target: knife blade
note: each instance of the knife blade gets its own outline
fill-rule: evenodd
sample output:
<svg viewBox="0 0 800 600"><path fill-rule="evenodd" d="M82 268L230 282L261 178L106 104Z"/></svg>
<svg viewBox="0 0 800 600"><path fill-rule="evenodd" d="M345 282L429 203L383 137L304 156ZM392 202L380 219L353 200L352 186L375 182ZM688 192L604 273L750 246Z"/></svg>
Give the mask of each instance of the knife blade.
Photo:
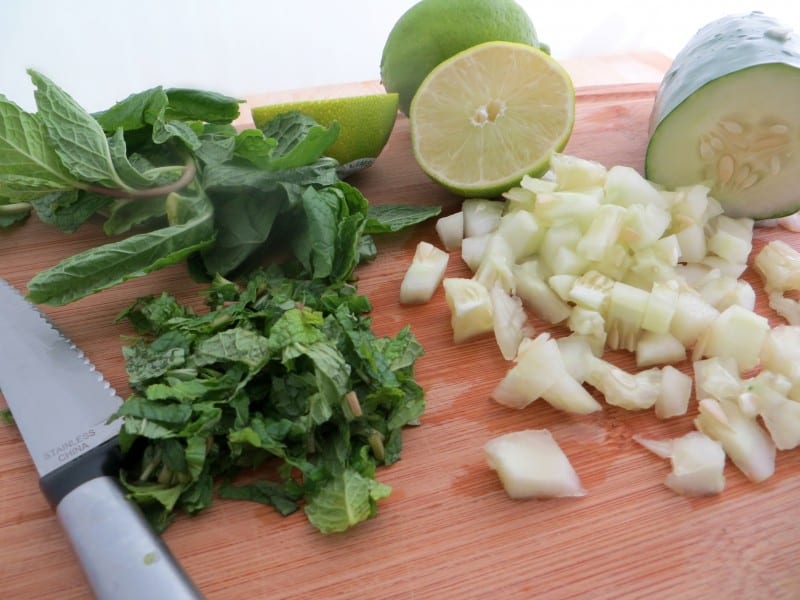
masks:
<svg viewBox="0 0 800 600"><path fill-rule="evenodd" d="M123 401L84 354L14 287L0 277L0 389L37 469L41 490L53 507L80 561L96 598L115 600L149 598L197 599L203 596L178 563L163 540L150 528L140 510L127 499L115 476L118 471L118 443L119 421L108 422Z"/></svg>

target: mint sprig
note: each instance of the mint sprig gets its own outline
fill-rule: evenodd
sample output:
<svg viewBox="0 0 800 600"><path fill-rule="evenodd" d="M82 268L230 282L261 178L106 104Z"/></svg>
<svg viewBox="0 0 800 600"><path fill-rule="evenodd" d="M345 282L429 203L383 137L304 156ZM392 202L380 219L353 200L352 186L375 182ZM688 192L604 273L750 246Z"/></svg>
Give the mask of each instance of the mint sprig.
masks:
<svg viewBox="0 0 800 600"><path fill-rule="evenodd" d="M32 212L45 222L71 233L96 216L103 219L106 235L135 234L82 252L36 274L28 285L32 302L62 305L188 258L194 276L208 280L215 275L239 276L252 267L254 261L277 243L293 251L306 276L346 280L360 261L370 256L370 234L394 230L398 221L382 223L358 190L339 180L336 161L324 155L339 133L338 122L325 128L301 113L281 114L262 129L237 130L232 124L239 114L239 100L212 92L156 87L131 95L100 114L89 115L76 101L44 75L30 69L38 112L30 114L0 95L0 227L19 225ZM438 214L438 207L407 208L404 227ZM322 246L314 236L325 234Z"/></svg>

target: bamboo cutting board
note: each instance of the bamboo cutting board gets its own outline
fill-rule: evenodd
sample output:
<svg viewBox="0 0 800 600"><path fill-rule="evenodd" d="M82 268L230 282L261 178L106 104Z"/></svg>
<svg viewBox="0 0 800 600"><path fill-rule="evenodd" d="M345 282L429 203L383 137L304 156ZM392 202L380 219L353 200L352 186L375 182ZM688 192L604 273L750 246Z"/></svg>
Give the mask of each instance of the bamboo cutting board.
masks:
<svg viewBox="0 0 800 600"><path fill-rule="evenodd" d="M360 290L373 301L375 331L388 336L409 323L427 352L418 362L417 379L426 390L428 407L421 426L405 431L402 461L378 473L381 480L394 488L390 497L380 503L378 517L340 535L322 536L299 513L283 518L266 506L219 500L212 509L194 518L179 518L165 534L167 543L209 599L271 598L800 598L800 450L779 453L775 476L760 485L750 483L731 464L726 467L727 487L719 497L688 499L675 495L662 484L670 466L632 441L635 432L650 437L678 436L690 430L692 414L662 423L649 411L634 413L606 406L602 413L583 417L561 414L540 401L519 412L490 401L490 392L509 367L487 336L454 347L442 290L425 306L402 306L397 302L399 283L419 240L436 241L432 223L380 239L378 261L360 269ZM90 598L85 578L38 486L36 473L16 429L0 425L0 596L11 599ZM566 152L610 165L623 163L641 170L655 84L579 87L576 127ZM62 308L46 308L46 312L86 353L123 396L127 393L120 348L127 327L113 324L114 317L136 297L165 290L197 305L199 289L179 265ZM549 428L571 460L589 494L583 498L512 502L486 464L481 446L491 437L525 428ZM412 161L407 120L400 117L389 143L375 165L350 180L374 203L437 203L448 213L458 209L459 201L430 182ZM31 221L23 227L0 233L0 275L21 288L36 271L103 239L98 226L88 226L69 236ZM770 238L780 237L800 248L797 236L781 230L757 230L756 251ZM781 321L766 307L759 282L750 269L746 275L759 293L758 310L776 324ZM447 276L470 276L456 255L448 267ZM617 352L614 362L632 369L632 357ZM547 330L542 322L533 320L538 331Z"/></svg>

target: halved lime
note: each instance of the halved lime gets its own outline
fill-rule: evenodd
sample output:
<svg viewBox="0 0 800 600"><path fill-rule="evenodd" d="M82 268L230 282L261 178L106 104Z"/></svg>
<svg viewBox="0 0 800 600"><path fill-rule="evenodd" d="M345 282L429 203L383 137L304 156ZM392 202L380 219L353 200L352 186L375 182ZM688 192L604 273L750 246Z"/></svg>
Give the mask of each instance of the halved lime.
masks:
<svg viewBox="0 0 800 600"><path fill-rule="evenodd" d="M294 111L306 114L323 126L329 126L334 120L340 124L339 136L326 153L344 166L355 168L362 168L369 165L379 155L389 138L396 120L398 109L398 93L379 93L355 96L295 101L258 106L251 109L254 123L259 129L279 114Z"/></svg>
<svg viewBox="0 0 800 600"><path fill-rule="evenodd" d="M433 179L457 194L466 197L494 197L517 185L525 174L539 176L547 170L551 155L565 147L572 131L575 114L575 91L570 77L560 64L546 53L529 45L506 42L487 42L461 52L436 67L424 80L410 105L410 130L414 155L421 168Z"/></svg>

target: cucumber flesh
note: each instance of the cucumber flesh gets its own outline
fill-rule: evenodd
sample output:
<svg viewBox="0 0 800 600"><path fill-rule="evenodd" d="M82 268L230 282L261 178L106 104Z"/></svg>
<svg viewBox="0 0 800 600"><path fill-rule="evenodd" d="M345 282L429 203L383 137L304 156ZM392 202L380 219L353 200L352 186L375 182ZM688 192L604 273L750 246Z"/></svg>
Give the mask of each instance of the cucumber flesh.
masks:
<svg viewBox="0 0 800 600"><path fill-rule="evenodd" d="M678 55L666 75L658 92L651 117L651 132L645 163L645 177L661 185L675 187L701 183L709 186L713 197L720 202L728 216L764 219L787 215L800 209L800 41L778 22L756 11L746 15L733 15L714 22L701 29Z"/></svg>

